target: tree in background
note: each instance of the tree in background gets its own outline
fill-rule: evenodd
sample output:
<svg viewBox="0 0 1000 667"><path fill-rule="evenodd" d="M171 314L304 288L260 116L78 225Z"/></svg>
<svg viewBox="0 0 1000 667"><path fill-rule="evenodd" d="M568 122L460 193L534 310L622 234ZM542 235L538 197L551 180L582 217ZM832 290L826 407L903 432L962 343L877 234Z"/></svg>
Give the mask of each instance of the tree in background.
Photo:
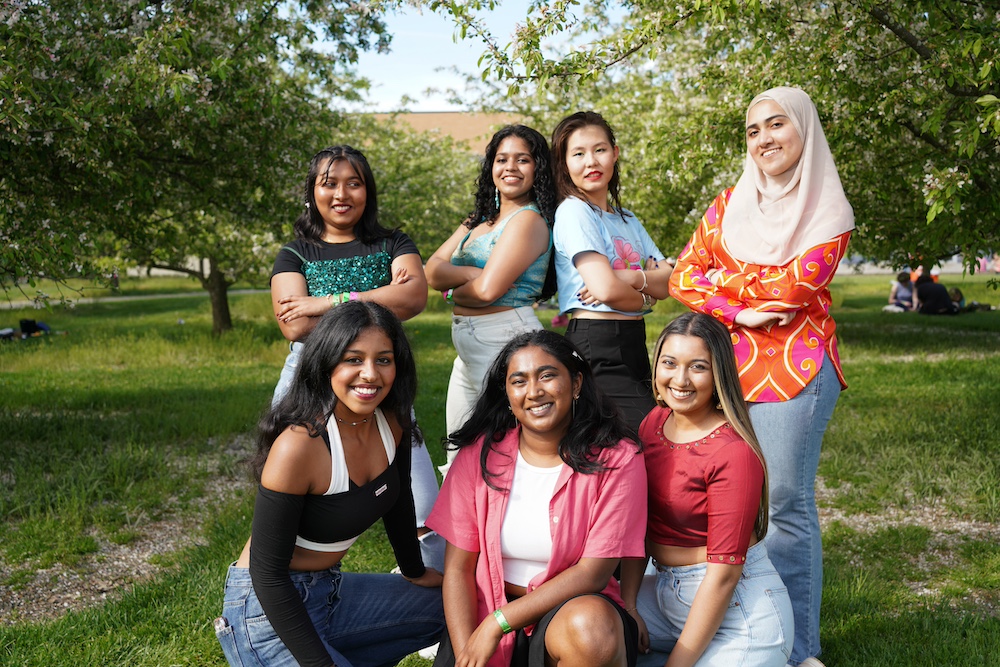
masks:
<svg viewBox="0 0 1000 667"><path fill-rule="evenodd" d="M734 183L741 163L744 109L753 95L775 85L797 85L807 90L817 103L858 221L852 252L897 265L935 262L960 252L971 269L977 257L1000 248L1000 62L1000 4L981 0L892 3L860 0L794 3L735 0L671 2L653 1L580 3L569 0L535 3L509 45L489 32L482 17L497 4L488 0L434 1L422 3L453 16L460 34L484 41L483 72L507 84L492 104L534 113L538 123L550 123L568 108L598 108L615 125L622 145L626 203L654 228L663 248L676 247L717 192Z"/></svg>
<svg viewBox="0 0 1000 667"><path fill-rule="evenodd" d="M188 2L93 0L13 0L0 7L0 207L0 286L5 290L41 275L58 278L90 272L100 251L112 243L127 257L151 265L187 268L212 295L214 331L231 328L225 289L238 277L265 271L274 255L265 247L276 239L299 198L297 191L308 157L326 142L341 118L329 105L335 99L355 99L365 84L350 71L360 49L387 47L384 25L363 5L345 0L325 3L252 0L200 0ZM191 256L206 258L199 270L186 264Z"/></svg>

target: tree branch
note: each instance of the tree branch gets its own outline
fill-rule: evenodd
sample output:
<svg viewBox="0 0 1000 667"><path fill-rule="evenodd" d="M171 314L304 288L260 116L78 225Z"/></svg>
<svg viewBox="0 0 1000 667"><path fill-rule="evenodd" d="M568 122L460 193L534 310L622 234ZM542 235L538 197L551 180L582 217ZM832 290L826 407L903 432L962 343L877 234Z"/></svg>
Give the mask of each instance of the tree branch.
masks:
<svg viewBox="0 0 1000 667"><path fill-rule="evenodd" d="M930 61L935 59L935 53L901 24L892 19L882 7L875 6L867 12L881 25L892 32L923 59ZM945 89L953 95L963 97L979 97L982 93L978 89L971 87L961 87L945 84Z"/></svg>

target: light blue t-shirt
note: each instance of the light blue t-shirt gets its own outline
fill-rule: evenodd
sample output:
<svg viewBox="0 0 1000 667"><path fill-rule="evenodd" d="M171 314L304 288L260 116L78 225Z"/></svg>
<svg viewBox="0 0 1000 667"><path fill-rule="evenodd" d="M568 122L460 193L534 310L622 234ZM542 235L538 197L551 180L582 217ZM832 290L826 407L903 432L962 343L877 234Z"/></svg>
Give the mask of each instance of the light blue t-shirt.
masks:
<svg viewBox="0 0 1000 667"><path fill-rule="evenodd" d="M650 256L659 262L665 258L635 215L628 210L604 212L575 197L569 197L557 207L553 232L556 260L559 306L561 314L575 309L588 310L594 312L615 312L630 316L643 315L645 311L624 312L602 304L587 306L576 295L585 285L573 262L577 254L590 251L599 253L608 258L612 269L641 269Z"/></svg>

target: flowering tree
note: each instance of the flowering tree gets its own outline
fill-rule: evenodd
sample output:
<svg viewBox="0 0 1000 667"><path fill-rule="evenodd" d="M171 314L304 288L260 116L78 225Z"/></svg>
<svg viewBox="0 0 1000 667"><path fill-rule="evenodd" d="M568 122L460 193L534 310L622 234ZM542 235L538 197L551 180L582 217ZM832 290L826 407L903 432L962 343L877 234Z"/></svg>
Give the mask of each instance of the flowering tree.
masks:
<svg viewBox="0 0 1000 667"><path fill-rule="evenodd" d="M207 0L168 2L161 0L9 0L0 4L0 205L0 287L5 291L37 276L63 277L93 271L93 259L111 246L125 256L154 265L185 269L199 278L212 295L214 328L218 332L231 327L225 290L238 276L266 269L275 254L269 249L299 197L296 191L309 156L327 142L341 118L329 107L329 99L354 99L363 85L350 71L359 49L387 47L383 24L362 5L351 1ZM200 269L187 264L191 256L205 258Z"/></svg>
<svg viewBox="0 0 1000 667"><path fill-rule="evenodd" d="M760 0L581 2L569 0L536 3L511 40L490 34L483 17L498 2L473 0L460 2L433 1L424 4L451 14L461 34L483 39L485 72L505 83L502 99L534 113L538 123L552 123L563 109L589 106L604 112L616 127L622 146L627 200L671 243L686 235L681 219L692 224L720 188L734 183L741 162L743 111L754 94L777 84L804 87L817 104L858 222L852 252L897 264L931 263L960 251L971 268L979 255L1000 249L1000 30L1000 3L983 0L945 0L898 3L857 0L785 3Z"/></svg>

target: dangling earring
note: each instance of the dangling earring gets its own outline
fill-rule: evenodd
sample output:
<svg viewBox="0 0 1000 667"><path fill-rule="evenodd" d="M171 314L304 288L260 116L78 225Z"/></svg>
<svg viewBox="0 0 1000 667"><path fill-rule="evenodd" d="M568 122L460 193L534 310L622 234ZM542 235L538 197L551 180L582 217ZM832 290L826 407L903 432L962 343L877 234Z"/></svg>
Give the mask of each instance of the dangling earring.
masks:
<svg viewBox="0 0 1000 667"><path fill-rule="evenodd" d="M574 395L573 401L571 407L571 415L573 419L575 419L577 404L577 402L579 398L579 394L575 396Z"/></svg>
<svg viewBox="0 0 1000 667"><path fill-rule="evenodd" d="M500 199L499 190L495 188L495 204L498 211L499 211L500 205Z"/></svg>

